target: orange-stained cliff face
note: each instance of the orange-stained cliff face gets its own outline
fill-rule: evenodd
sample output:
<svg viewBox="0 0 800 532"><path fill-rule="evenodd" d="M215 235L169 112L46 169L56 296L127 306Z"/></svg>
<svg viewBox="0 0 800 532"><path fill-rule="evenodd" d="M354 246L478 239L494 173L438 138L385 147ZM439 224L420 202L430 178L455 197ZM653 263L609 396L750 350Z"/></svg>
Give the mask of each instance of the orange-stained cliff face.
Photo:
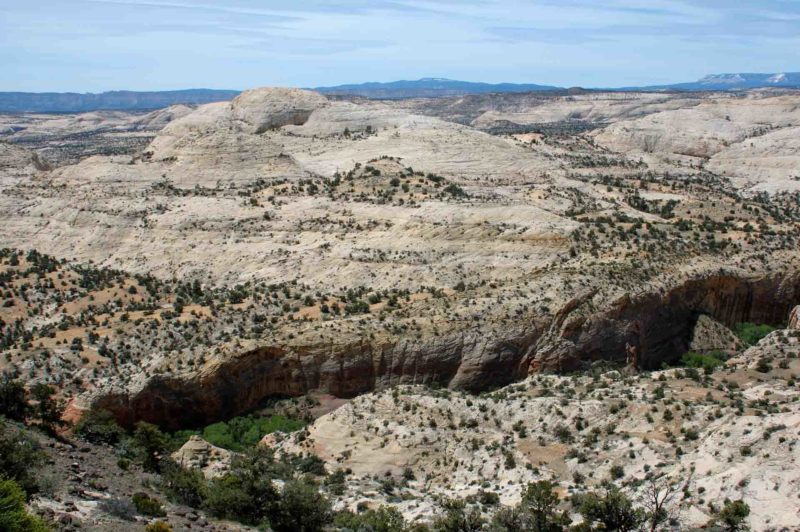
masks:
<svg viewBox="0 0 800 532"><path fill-rule="evenodd" d="M592 308L592 292L583 293L567 303L560 311L537 322L520 324L519 329L506 331L502 338L488 334L478 325L472 330L431 338L408 338L392 343L364 342L336 345L308 345L257 347L211 363L190 377L154 375L137 391L104 393L93 399L96 405L111 410L125 426L142 419L170 429L202 425L252 410L269 397L298 396L318 389L343 398L399 384L430 384L475 391L491 389L523 378L533 371L575 371L601 360L625 362L632 351L638 369L655 369L687 352L698 316L706 314L727 325L748 321L781 324L800 298L800 277L796 272L782 277L739 278L725 274L694 279L670 290L611 300L602 308Z"/></svg>

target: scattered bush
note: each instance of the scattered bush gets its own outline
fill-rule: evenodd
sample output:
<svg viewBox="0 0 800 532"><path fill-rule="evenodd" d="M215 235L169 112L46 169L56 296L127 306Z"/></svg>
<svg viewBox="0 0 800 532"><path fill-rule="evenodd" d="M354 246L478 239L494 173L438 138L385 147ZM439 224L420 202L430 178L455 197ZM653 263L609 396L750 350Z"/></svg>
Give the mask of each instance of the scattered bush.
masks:
<svg viewBox="0 0 800 532"><path fill-rule="evenodd" d="M555 491L555 486L552 482L544 480L528 484L522 498L519 508L520 512L521 530L529 530L537 532L554 532L563 530L570 520L566 514L557 514L559 499Z"/></svg>
<svg viewBox="0 0 800 532"><path fill-rule="evenodd" d="M65 407L62 401L54 400L55 390L48 385L39 383L35 385L31 388L31 395L36 402L35 415L38 417L41 428L51 435L55 435L57 427L65 425L65 422L61 419Z"/></svg>
<svg viewBox="0 0 800 532"><path fill-rule="evenodd" d="M276 474L277 465L271 452L263 449L256 449L243 456L234 458L229 473L210 482L207 497L203 504L212 514L218 517L232 519L248 524L256 525L267 521L271 509L275 507L280 496L272 481Z"/></svg>
<svg viewBox="0 0 800 532"><path fill-rule="evenodd" d="M433 529L437 532L469 532L478 531L482 529L485 523L480 511L475 508L467 510L465 501L452 499L444 503L445 513L437 518L434 522Z"/></svg>
<svg viewBox="0 0 800 532"><path fill-rule="evenodd" d="M91 409L84 415L76 425L74 429L74 433L87 441L98 444L106 444L115 445L124 437L125 431L117 424L116 420L109 411L102 409Z"/></svg>
<svg viewBox="0 0 800 532"><path fill-rule="evenodd" d="M170 459L162 463L161 472L161 476L162 482L161 487L170 500L182 504L195 508L199 508L207 496L207 488L205 479L201 471L194 469L186 469Z"/></svg>
<svg viewBox="0 0 800 532"><path fill-rule="evenodd" d="M715 518L716 522L721 524L729 531L735 531L747 529L745 521L750 512L749 506L743 500L733 501L726 500L723 508Z"/></svg>
<svg viewBox="0 0 800 532"><path fill-rule="evenodd" d="M159 472L161 459L165 456L169 448L169 438L154 425L144 422L138 422L133 435L133 443L137 450L143 466L146 471L155 472Z"/></svg>
<svg viewBox="0 0 800 532"><path fill-rule="evenodd" d="M118 498L115 497L101 500L98 505L100 510L106 513L127 521L135 521L136 517L136 508L132 502L126 498Z"/></svg>
<svg viewBox="0 0 800 532"><path fill-rule="evenodd" d="M381 506L376 510L370 509L357 515L348 511L343 511L336 514L333 524L336 529L342 529L356 531L387 532L404 532L408 529L406 522L402 515L396 508L387 506Z"/></svg>
<svg viewBox="0 0 800 532"><path fill-rule="evenodd" d="M166 523L162 521L156 521L149 524L145 527L145 532L172 532L173 529Z"/></svg>
<svg viewBox="0 0 800 532"><path fill-rule="evenodd" d="M140 492L133 495L132 500L137 512L145 516L158 517L166 516L166 513L161 502L145 493Z"/></svg>

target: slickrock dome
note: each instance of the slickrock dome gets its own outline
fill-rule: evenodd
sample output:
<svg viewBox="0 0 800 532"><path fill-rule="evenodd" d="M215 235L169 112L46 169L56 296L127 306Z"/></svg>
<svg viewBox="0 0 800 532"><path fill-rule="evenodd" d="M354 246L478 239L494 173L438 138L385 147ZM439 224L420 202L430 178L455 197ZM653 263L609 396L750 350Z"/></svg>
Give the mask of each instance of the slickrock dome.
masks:
<svg viewBox="0 0 800 532"><path fill-rule="evenodd" d="M303 125L308 119L312 112L326 105L328 101L324 96L311 91L289 88L261 88L247 91L235 98L232 103L232 114L234 119L244 122L253 128L255 133L259 133L287 125Z"/></svg>

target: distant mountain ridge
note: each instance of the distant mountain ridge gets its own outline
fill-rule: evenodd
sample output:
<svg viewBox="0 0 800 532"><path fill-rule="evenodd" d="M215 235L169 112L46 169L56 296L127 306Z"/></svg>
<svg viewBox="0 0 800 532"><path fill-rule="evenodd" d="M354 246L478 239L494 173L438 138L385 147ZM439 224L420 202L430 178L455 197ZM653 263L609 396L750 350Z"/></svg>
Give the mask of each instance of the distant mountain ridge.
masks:
<svg viewBox="0 0 800 532"><path fill-rule="evenodd" d="M16 92L0 92L0 112L64 112L69 113L102 110L147 110L161 108L177 104L202 104L230 100L240 93L241 91L205 89L189 89L185 90L139 92L133 91L113 91L101 93L38 93Z"/></svg>
<svg viewBox="0 0 800 532"><path fill-rule="evenodd" d="M651 88L655 88L678 90L740 90L775 87L780 88L800 88L800 72L787 72L785 73L738 73L712 74L694 82L674 84Z"/></svg>
<svg viewBox="0 0 800 532"><path fill-rule="evenodd" d="M455 96L477 94L597 90L610 91L714 91L743 90L763 88L800 88L800 72L778 73L731 73L710 75L693 82L643 87L628 87L593 89L568 89L551 85L510 83L489 83L462 81L443 78L427 78L389 82L371 82L322 87L310 89L327 95L354 96L376 99L394 99ZM185 90L139 92L133 91L114 91L95 94L91 93L48 93L0 92L0 112L59 112L70 113L100 110L150 110L177 104L201 104L231 100L241 92L236 90L189 89Z"/></svg>
<svg viewBox="0 0 800 532"><path fill-rule="evenodd" d="M499 83L495 84L454 80L443 78L423 78L416 80L402 80L391 82L372 82L325 87L317 87L312 89L324 94L348 95L372 98L398 99L420 97L436 97L497 92L505 93L543 91L564 90L559 87L547 85L533 84Z"/></svg>
<svg viewBox="0 0 800 532"><path fill-rule="evenodd" d="M350 96L359 96L378 99L396 99L420 97L441 97L471 94L577 90L557 86L532 84L500 83L496 84L460 81L441 78L424 78L417 80L404 80L384 83L372 82L325 87L319 87L312 89L324 94ZM742 90L762 88L800 88L800 72L787 72L783 73L739 73L713 74L692 82L653 86L623 87L600 89L593 90L646 91L711 91Z"/></svg>

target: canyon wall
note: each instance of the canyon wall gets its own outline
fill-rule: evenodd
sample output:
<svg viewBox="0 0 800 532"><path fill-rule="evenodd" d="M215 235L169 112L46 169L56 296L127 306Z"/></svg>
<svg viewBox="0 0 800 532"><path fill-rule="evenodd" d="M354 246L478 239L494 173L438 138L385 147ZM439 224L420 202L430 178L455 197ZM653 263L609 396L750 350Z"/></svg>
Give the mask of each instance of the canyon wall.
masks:
<svg viewBox="0 0 800 532"><path fill-rule="evenodd" d="M554 316L524 324L500 338L489 335L479 324L474 330L455 332L435 338L405 339L392 343L365 342L337 345L320 345L287 347L267 346L245 351L213 363L190 377L154 376L137 392L106 393L95 399L95 405L111 410L127 427L142 419L170 429L199 426L249 411L271 397L299 396L317 389L343 398L399 384L440 385L477 392L498 387L539 371L578 371L599 360L634 363L639 369L656 369L666 362L672 362L688 350L694 325L700 315L706 314L727 325L748 321L783 325L792 309L800 300L800 276L794 271L783 276L746 278L722 274L694 279L668 290L621 297L598 311L587 310L593 294L589 292L567 303Z"/></svg>

